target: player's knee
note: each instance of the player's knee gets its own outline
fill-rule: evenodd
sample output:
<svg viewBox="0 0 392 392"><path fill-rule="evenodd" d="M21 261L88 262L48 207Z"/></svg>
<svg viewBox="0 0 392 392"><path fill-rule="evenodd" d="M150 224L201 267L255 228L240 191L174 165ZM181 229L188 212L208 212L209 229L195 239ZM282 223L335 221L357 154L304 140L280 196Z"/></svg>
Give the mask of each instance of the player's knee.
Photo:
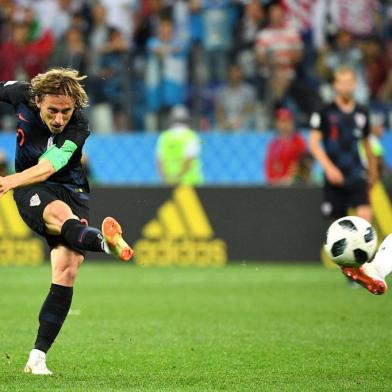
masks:
<svg viewBox="0 0 392 392"><path fill-rule="evenodd" d="M56 200L46 206L43 216L46 224L56 228L60 231L63 224L69 219L75 218L69 206L62 201Z"/></svg>

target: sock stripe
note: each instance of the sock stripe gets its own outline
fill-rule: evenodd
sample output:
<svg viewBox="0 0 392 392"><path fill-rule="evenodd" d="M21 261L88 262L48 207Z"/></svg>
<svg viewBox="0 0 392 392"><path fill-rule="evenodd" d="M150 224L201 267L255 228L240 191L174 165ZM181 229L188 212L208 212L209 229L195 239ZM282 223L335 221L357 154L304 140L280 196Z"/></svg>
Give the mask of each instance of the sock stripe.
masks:
<svg viewBox="0 0 392 392"><path fill-rule="evenodd" d="M61 234L66 241L70 248L75 250L83 254L84 251L89 251L102 252L102 240L101 231L96 228L87 225L87 227L78 220L74 219L68 219L63 225L61 230Z"/></svg>
<svg viewBox="0 0 392 392"><path fill-rule="evenodd" d="M78 239L79 243L82 243L85 236L86 233L87 235L87 231L90 229L87 227L83 229L80 234Z"/></svg>

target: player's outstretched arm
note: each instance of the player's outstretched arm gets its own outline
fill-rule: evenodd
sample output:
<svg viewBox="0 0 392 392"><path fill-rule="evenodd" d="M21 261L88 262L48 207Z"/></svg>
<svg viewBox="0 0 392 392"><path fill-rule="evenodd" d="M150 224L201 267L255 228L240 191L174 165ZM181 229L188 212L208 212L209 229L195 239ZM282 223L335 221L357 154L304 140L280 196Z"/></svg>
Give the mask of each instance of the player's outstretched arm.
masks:
<svg viewBox="0 0 392 392"><path fill-rule="evenodd" d="M13 189L42 182L49 178L56 171L51 162L47 159L43 158L36 165L21 172L10 175L4 177L0 177L0 196Z"/></svg>

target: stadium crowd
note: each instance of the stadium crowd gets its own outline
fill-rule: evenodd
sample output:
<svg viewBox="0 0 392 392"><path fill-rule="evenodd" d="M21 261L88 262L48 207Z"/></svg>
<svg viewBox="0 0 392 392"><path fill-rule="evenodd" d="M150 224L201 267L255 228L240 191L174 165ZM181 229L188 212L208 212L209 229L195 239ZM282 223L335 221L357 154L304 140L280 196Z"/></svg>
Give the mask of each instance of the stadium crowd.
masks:
<svg viewBox="0 0 392 392"><path fill-rule="evenodd" d="M170 108L180 104L189 108L196 130L217 129L225 131L263 130L274 127L274 111L282 106L292 111L298 127L307 126L310 114L333 97L330 82L333 71L342 64L350 65L356 71L358 83L356 100L368 105L388 127L392 95L392 2L377 0L84 0L0 0L0 80L27 80L51 66L73 67L88 75L86 85L90 98L89 115L94 129L99 132L116 132L138 130L155 131L166 127ZM8 107L0 106L0 129L9 130L15 126Z"/></svg>

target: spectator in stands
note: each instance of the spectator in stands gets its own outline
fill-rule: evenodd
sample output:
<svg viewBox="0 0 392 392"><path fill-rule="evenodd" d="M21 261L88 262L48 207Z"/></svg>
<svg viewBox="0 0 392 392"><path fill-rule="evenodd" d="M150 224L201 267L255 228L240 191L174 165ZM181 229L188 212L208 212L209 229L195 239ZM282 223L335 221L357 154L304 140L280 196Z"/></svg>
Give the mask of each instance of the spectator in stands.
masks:
<svg viewBox="0 0 392 392"><path fill-rule="evenodd" d="M223 83L227 77L227 70L229 62L229 52L232 46L231 38L232 36L232 17L230 0L198 0L198 5L201 9L202 21L202 45L204 52L204 62L206 67L208 84L213 85Z"/></svg>
<svg viewBox="0 0 392 392"><path fill-rule="evenodd" d="M253 82L257 79L257 62L254 48L257 34L260 31L266 26L266 17L263 6L259 0L251 0L244 5L244 12L236 27L234 28L233 32L234 50L236 59L241 68L243 74L246 80Z"/></svg>
<svg viewBox="0 0 392 392"><path fill-rule="evenodd" d="M298 78L291 79L289 74L284 67L277 67L268 82L270 87L270 91L266 96L263 103L264 109L264 122L267 122L269 127L274 126L274 117L276 108L283 107L289 108L293 113L297 124L301 126L307 126L310 115L312 114L314 110L319 110L322 104L321 99L316 90Z"/></svg>
<svg viewBox="0 0 392 392"><path fill-rule="evenodd" d="M362 44L363 49L365 69L366 81L368 85L370 93L371 103L376 103L379 99L379 95L382 87L387 79L390 66L388 60L385 56L383 52L383 48L381 42L377 38L373 37L373 38L366 41Z"/></svg>
<svg viewBox="0 0 392 392"><path fill-rule="evenodd" d="M184 105L186 98L186 91L188 78L187 73L187 48L186 43L176 38L174 34L172 21L168 19L161 19L159 26L158 36L150 38L147 45L148 49L148 55L146 75L147 101L151 124L147 124L147 128L153 130L162 129L165 125L169 108L176 105ZM154 113L159 112L159 119L155 118Z"/></svg>
<svg viewBox="0 0 392 392"><path fill-rule="evenodd" d="M275 113L275 122L278 135L268 144L265 165L265 173L267 182L271 185L291 185L296 179L298 172L298 167L301 159L306 150L306 143L302 136L295 130L295 126L293 113L286 108L278 108Z"/></svg>
<svg viewBox="0 0 392 392"><path fill-rule="evenodd" d="M28 80L46 69L48 59L53 49L54 43L53 37L50 31L46 31L37 39L33 41L29 41L29 32L30 25L25 22L14 22L12 30L11 38L0 46L0 80Z"/></svg>
<svg viewBox="0 0 392 392"><path fill-rule="evenodd" d="M38 21L38 22L42 29L51 31L55 39L56 40L60 39L71 26L72 15L80 10L81 4L82 2L78 0L35 0L33 1L29 0L28 3L33 9ZM20 3L27 3L26 1L17 1Z"/></svg>
<svg viewBox="0 0 392 392"><path fill-rule="evenodd" d="M384 111L386 115L391 115L392 95L392 72L391 68L392 62L392 40L390 39L386 43L386 47L381 50L380 57L376 56L374 63L367 61L367 73L369 82L372 89L373 97L374 99L374 92L377 91L377 98L379 99L377 103L378 109ZM378 84L382 79L383 81L382 85L377 90ZM384 80L384 75L385 65L387 69L386 75ZM374 49L375 53L379 52L379 49ZM391 124L391 116L389 122Z"/></svg>
<svg viewBox="0 0 392 392"><path fill-rule="evenodd" d="M312 23L315 46L320 50L325 47L331 34L335 34L338 30L343 30L357 37L364 38L368 38L381 30L381 5L379 0L316 0L314 5Z"/></svg>
<svg viewBox="0 0 392 392"><path fill-rule="evenodd" d="M381 110L387 115L392 101L392 74L389 70L392 56L388 57L388 48L392 48L391 31L391 7L387 1L374 0L192 0L0 0L0 80L28 79L47 68L48 59L55 47L54 63L68 65L83 69L87 57L87 86L92 103L89 113L95 129L107 130L129 128L131 123L140 130L146 123L148 130L162 128L172 105L186 103L197 116L199 128L209 130L214 122L216 90L228 82L229 64L235 62L240 66L243 76L256 90L257 129L265 129L273 125L274 109L281 105L291 107L299 125L307 123L308 114L319 109L314 108L319 90L325 99L332 99L333 92L328 86L331 72L343 62L356 68L359 87L356 98L367 103L369 85L371 109ZM115 90L112 76L107 80L102 76L108 73L114 75L112 68L116 68L116 85L121 87L121 100L128 108L121 107L114 127L109 95ZM111 26L122 32L122 40L126 45L122 55L106 52ZM315 54L311 42L322 51L315 73ZM9 121L4 118L4 109L0 106L0 124L5 127ZM165 28L170 37L165 43L160 38ZM159 27L170 23L161 23L161 19L173 21L171 28ZM85 43L84 53L80 51L80 37ZM330 39L337 35L333 45L329 46ZM67 39L61 39L68 30ZM100 72L104 64L105 72Z"/></svg>
<svg viewBox="0 0 392 392"><path fill-rule="evenodd" d="M70 0L55 0L50 2L51 4L51 12L48 13L48 2L46 2L40 7L38 7L37 12L41 12L42 23L43 23L52 31L56 41L62 39L67 31L69 30L71 23L72 15L77 9L74 1Z"/></svg>
<svg viewBox="0 0 392 392"><path fill-rule="evenodd" d="M65 34L63 38L56 44L55 50L49 62L50 66L70 67L78 70L82 74L86 74L87 62L87 52L86 47L81 31L75 27L71 27Z"/></svg>
<svg viewBox="0 0 392 392"><path fill-rule="evenodd" d="M369 95L368 87L366 82L365 71L362 51L357 46L352 35L348 31L340 30L336 36L334 44L330 47L325 47L320 53L318 60L318 70L322 78L329 82L332 78L332 74L343 65L352 68L355 72L357 83L357 87L355 93L355 100L365 105L368 101ZM332 88L328 82L324 86L325 97L329 100L332 98ZM326 89L330 86L329 90Z"/></svg>
<svg viewBox="0 0 392 392"><path fill-rule="evenodd" d="M88 36L87 35L89 31L89 23L85 15L81 12L76 12L72 14L71 18L70 27L78 29L84 36Z"/></svg>
<svg viewBox="0 0 392 392"><path fill-rule="evenodd" d="M295 76L295 68L301 59L302 55L303 44L299 33L295 28L290 26L286 23L284 11L281 5L278 3L270 6L268 14L269 16L269 25L259 32L256 39L256 53L262 72L267 79L274 73L277 68L285 70L292 80Z"/></svg>
<svg viewBox="0 0 392 392"><path fill-rule="evenodd" d="M109 25L117 30L121 32L123 38L128 46L132 43L132 36L134 28L134 21L135 15L139 8L139 0L98 0L105 8L107 12L107 20Z"/></svg>
<svg viewBox="0 0 392 392"><path fill-rule="evenodd" d="M111 30L107 22L107 15L106 8L99 2L92 5L91 10L91 22L86 44L86 50L88 59L87 66L87 73L88 77L86 81L91 103L89 111L92 129L99 133L108 133L112 132L114 128L113 119L113 112L111 104L105 94L104 86L106 81L101 74L101 69L103 62L103 57L110 39Z"/></svg>
<svg viewBox="0 0 392 392"><path fill-rule="evenodd" d="M13 17L14 10L16 5L14 1L12 0L2 0L1 2L0 13L0 44L1 44L8 39L11 34L11 29Z"/></svg>
<svg viewBox="0 0 392 392"><path fill-rule="evenodd" d="M157 146L157 153L158 169L164 183L172 185L176 184L193 185L201 185L203 182L203 176L200 157L201 153L201 144L198 134L190 128L189 123L190 121L189 114L186 108L182 106L177 106L172 109L170 117L170 128L160 134Z"/></svg>
<svg viewBox="0 0 392 392"><path fill-rule="evenodd" d="M121 31L111 27L107 43L102 50L102 54L99 75L106 81L103 84L103 93L106 101L110 103L113 118L114 130L123 132L130 129L128 122L128 102L127 95L129 91L130 84L129 80L128 61L129 56L128 45Z"/></svg>
<svg viewBox="0 0 392 392"><path fill-rule="evenodd" d="M217 125L219 129L232 131L249 130L254 128L255 112L254 114L256 93L253 87L247 83L243 81L242 73L238 65L233 64L229 68L227 85L220 88L217 93L215 103L215 109Z"/></svg>
<svg viewBox="0 0 392 392"><path fill-rule="evenodd" d="M88 38L88 48L89 52L90 62L89 72L95 75L96 75L97 71L97 66L101 61L101 57L105 46L108 41L110 33L110 29L107 20L107 14L106 9L101 3L96 3L92 8L91 13L92 17L92 21Z"/></svg>

